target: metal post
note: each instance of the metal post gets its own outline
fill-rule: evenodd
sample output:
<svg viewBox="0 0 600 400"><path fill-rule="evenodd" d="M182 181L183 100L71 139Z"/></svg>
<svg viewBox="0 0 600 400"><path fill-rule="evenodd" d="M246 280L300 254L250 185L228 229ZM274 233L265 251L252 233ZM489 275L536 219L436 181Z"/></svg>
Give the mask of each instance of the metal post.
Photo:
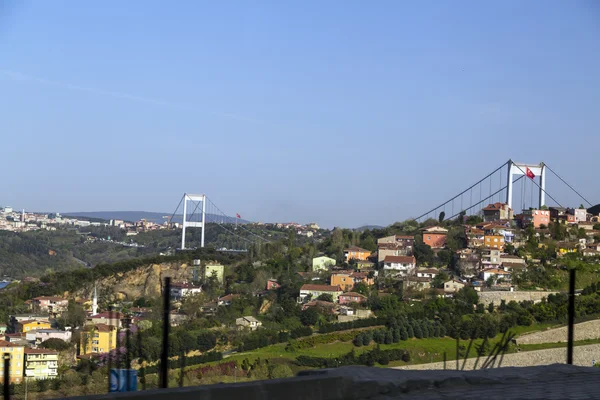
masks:
<svg viewBox="0 0 600 400"><path fill-rule="evenodd" d="M568 341L567 360L567 364L573 364L573 354L574 332L574 325L575 303L575 269L570 270L569 292L568 315Z"/></svg>
<svg viewBox="0 0 600 400"><path fill-rule="evenodd" d="M456 370L459 370L459 361L460 357L459 352L459 337L457 337L456 340Z"/></svg>
<svg viewBox="0 0 600 400"><path fill-rule="evenodd" d="M187 194L184 194L183 201L183 208L182 229L182 235L181 250L185 250L185 241L186 229L187 209Z"/></svg>
<svg viewBox="0 0 600 400"><path fill-rule="evenodd" d="M512 208L512 196L513 192L512 171L512 164L514 163L510 159L507 163L508 167L507 176L507 185L506 204L507 202L509 208Z"/></svg>
<svg viewBox="0 0 600 400"><path fill-rule="evenodd" d="M186 356L184 351L183 350L180 356L180 370L179 383L179 387L183 387L184 385L184 372L186 364L186 360L185 359Z"/></svg>
<svg viewBox="0 0 600 400"><path fill-rule="evenodd" d="M3 359L4 365L4 372L3 389L4 399L6 400L10 399L10 356L7 352L3 355L4 361Z"/></svg>
<svg viewBox="0 0 600 400"><path fill-rule="evenodd" d="M546 172L546 168L543 162L540 166L541 167L540 178L539 202L539 208L540 208L545 205L545 190Z"/></svg>
<svg viewBox="0 0 600 400"><path fill-rule="evenodd" d="M443 354L443 369L446 370L446 365L447 355L445 351Z"/></svg>
<svg viewBox="0 0 600 400"><path fill-rule="evenodd" d="M205 223L206 203L206 195L202 195L202 218L201 237L201 245L202 249L204 247L205 239Z"/></svg>
<svg viewBox="0 0 600 400"><path fill-rule="evenodd" d="M126 365L125 367L127 371L126 374L126 385L127 391L129 391L131 379L131 325L129 322L129 318L127 324L128 324L126 334L126 359L125 363Z"/></svg>
<svg viewBox="0 0 600 400"><path fill-rule="evenodd" d="M112 358L111 354L112 346L112 328L111 321L113 320L113 316L112 305L109 308L109 325L108 323L109 334L108 339L109 341L107 357L108 380L108 392L111 393L111 380ZM93 337L93 330L91 330L89 334ZM86 337L86 342L91 339ZM87 347L87 343L85 346Z"/></svg>
<svg viewBox="0 0 600 400"><path fill-rule="evenodd" d="M169 340L170 316L170 296L171 280L170 276L165 278L164 298L163 321L163 336L162 351L160 365L160 380L161 388L168 388L168 362Z"/></svg>

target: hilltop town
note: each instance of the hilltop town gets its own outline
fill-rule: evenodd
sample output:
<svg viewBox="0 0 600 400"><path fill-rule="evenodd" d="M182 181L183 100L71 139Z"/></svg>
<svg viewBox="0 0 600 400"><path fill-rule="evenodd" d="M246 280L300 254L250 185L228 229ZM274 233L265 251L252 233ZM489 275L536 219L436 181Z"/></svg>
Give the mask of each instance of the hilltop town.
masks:
<svg viewBox="0 0 600 400"><path fill-rule="evenodd" d="M160 313L163 279L169 275L173 280L169 294L171 306L170 320L177 343L171 355L200 353L197 363L220 361L225 351L250 351L278 343L287 343L286 351L294 352L297 342L318 332L325 338L337 331L383 325L390 328L389 336L348 336L360 345L374 342L392 346L410 338L431 337L471 337L470 329L480 329L477 337L494 337L502 326L525 325L561 320L559 314L540 316L533 305L566 289L568 268L577 268L588 292L593 294L600 257L600 216L583 208L544 207L526 210L516 216L505 203L492 203L475 216L460 215L456 220L430 219L420 223L410 220L380 229L357 231L337 229L319 232L320 237L296 246L294 238L307 229L317 231L318 227L280 226L289 230L288 237L241 254L228 254L212 249L178 253L151 261L130 261L83 270L77 273L59 272L14 283L0 291L0 300L6 323L0 326L0 346L13 356L10 381L20 385L24 379L43 380L59 378L72 368L79 370L83 362L102 367L108 354L115 359L122 357L125 334L155 344L142 351L148 367L159 359ZM402 352L386 355L387 362L411 359ZM450 307L455 313L446 312L422 318L440 307ZM431 307L427 304L437 304L431 311L413 307ZM23 293L37 294L25 299ZM556 299L557 307L564 301Z"/></svg>

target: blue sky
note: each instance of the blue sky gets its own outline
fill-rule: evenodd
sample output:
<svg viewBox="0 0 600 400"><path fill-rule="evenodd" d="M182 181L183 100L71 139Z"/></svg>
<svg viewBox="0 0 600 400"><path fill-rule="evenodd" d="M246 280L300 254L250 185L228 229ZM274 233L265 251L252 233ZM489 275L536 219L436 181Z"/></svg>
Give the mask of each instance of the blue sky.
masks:
<svg viewBox="0 0 600 400"><path fill-rule="evenodd" d="M71 1L3 1L0 10L0 109L1 169L0 204L50 211L138 210L172 212L184 192L205 192L222 210L251 220L317 222L325 226L355 227L365 224L387 224L415 216L459 192L510 158L524 162L547 162L594 203L600 202L597 156L600 146L600 7L594 1L414 1L228 1L104 1L95 3ZM549 178L548 191L564 205L582 202L556 181Z"/></svg>

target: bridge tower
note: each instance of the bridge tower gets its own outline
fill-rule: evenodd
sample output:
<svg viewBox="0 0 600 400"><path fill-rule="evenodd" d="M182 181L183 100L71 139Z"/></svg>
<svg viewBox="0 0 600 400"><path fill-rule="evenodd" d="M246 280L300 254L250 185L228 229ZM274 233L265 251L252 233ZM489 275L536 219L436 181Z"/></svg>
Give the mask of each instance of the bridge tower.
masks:
<svg viewBox="0 0 600 400"><path fill-rule="evenodd" d="M205 237L205 225L206 203L206 194L197 195L199 194L189 194L185 193L182 200L183 202L182 234L181 250L185 250L186 227L190 227L201 228L201 247L204 247ZM201 207L201 221L188 221L188 214L187 205L190 201L195 204L195 208L192 212L192 217L198 208Z"/></svg>
<svg viewBox="0 0 600 400"><path fill-rule="evenodd" d="M513 208L512 195L513 197L513 175L528 175L528 170L536 176L534 177L540 177L539 192L539 207L545 206L545 195L546 167L544 163L542 162L538 164L529 164L517 163L510 160L507 163L507 181L506 202L510 208Z"/></svg>

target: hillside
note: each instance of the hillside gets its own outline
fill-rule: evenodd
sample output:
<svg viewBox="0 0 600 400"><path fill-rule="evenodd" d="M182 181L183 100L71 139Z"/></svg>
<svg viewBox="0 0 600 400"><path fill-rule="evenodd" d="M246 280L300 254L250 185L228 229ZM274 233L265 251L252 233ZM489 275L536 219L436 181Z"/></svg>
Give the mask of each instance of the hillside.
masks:
<svg viewBox="0 0 600 400"><path fill-rule="evenodd" d="M75 269L84 266L91 266L101 263L115 262L143 256L153 252L149 249L126 247L117 244L102 242L86 242L85 237L73 231L58 230L53 232L47 231L41 231L18 233L7 231L0 231L0 276L5 275L18 279L27 276L40 276L55 271L62 271Z"/></svg>
<svg viewBox="0 0 600 400"><path fill-rule="evenodd" d="M107 221L117 219L132 222L138 221L144 219L159 224L161 224L167 220L172 216L172 212L164 213L157 212L137 211L83 211L79 212L67 212L62 214L71 217L80 217ZM223 219L221 215L206 214L206 221L219 221ZM174 214L172 222L182 223L182 214ZM243 219L238 219L238 223L246 224L251 222ZM225 217L234 222L235 217Z"/></svg>

